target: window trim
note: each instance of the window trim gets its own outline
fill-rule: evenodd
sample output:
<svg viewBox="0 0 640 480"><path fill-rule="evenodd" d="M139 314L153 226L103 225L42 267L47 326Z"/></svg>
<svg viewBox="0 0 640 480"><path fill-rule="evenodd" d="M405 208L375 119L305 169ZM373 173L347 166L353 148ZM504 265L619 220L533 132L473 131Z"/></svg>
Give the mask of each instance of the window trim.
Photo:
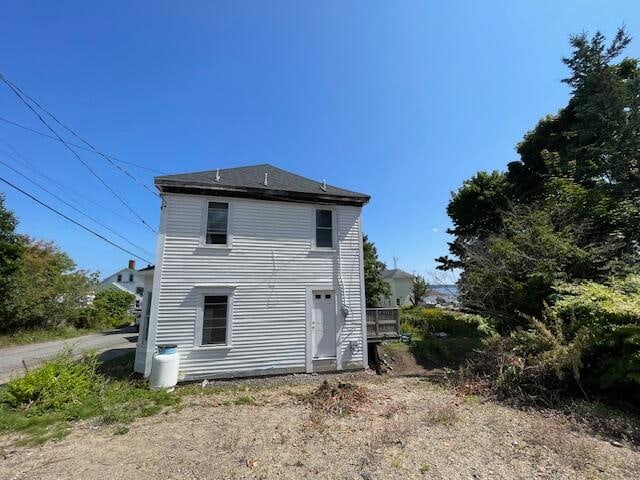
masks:
<svg viewBox="0 0 640 480"><path fill-rule="evenodd" d="M226 250L231 249L233 240L232 230L233 224L233 214L234 204L230 199L222 197L207 197L203 200L202 213L201 230L200 235L199 248L209 249ZM228 205L227 216L227 244L212 244L206 243L208 212L209 203L213 202L218 203L225 203Z"/></svg>
<svg viewBox="0 0 640 480"><path fill-rule="evenodd" d="M336 252L338 240L337 235L337 217L335 207L318 205L313 207L312 212L312 250L322 252ZM317 210L325 210L331 212L332 230L332 247L321 247L317 246Z"/></svg>
<svg viewBox="0 0 640 480"><path fill-rule="evenodd" d="M198 297L198 302L196 307L196 311L194 343L194 348L204 350L222 350L232 348L233 305L234 301L235 286L225 285L204 285L200 286L196 285L196 290ZM205 296L224 295L228 297L227 302L227 317L225 337L225 344L202 344L203 330L204 302Z"/></svg>
<svg viewBox="0 0 640 480"><path fill-rule="evenodd" d="M148 341L152 302L152 296L153 290L148 291L143 293L143 302L141 308L141 319L139 336L139 340L142 345L146 345Z"/></svg>

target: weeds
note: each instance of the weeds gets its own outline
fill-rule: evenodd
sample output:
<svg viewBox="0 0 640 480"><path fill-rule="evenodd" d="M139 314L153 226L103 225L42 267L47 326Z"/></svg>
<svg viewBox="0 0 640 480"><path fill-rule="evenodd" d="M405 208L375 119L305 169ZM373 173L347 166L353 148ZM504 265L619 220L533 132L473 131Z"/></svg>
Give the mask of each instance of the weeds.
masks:
<svg viewBox="0 0 640 480"><path fill-rule="evenodd" d="M447 403L448 404L434 406L428 409L425 414L425 422L429 425L437 425L450 426L456 423L459 419L459 414L458 409L455 404Z"/></svg>
<svg viewBox="0 0 640 480"><path fill-rule="evenodd" d="M20 432L19 444L32 445L64 437L69 431L69 421L96 418L101 424L118 425L117 429L139 417L150 416L166 407L175 406L180 402L180 397L160 390L151 392L144 381L127 378L109 378L108 371L117 372L123 370L123 359L119 359L112 365L99 363L95 355L89 355L79 359L68 354L64 354L34 370L23 377L15 379L0 389L0 432Z"/></svg>
<svg viewBox="0 0 640 480"><path fill-rule="evenodd" d="M254 397L246 395L247 396L242 396L235 400L234 403L236 405L255 405L256 401Z"/></svg>
<svg viewBox="0 0 640 480"><path fill-rule="evenodd" d="M560 424L552 427L549 422L537 422L533 423L525 434L525 441L530 444L547 449L555 453L566 461L574 470L579 471L584 470L587 466L595 461L595 449L586 440L571 435L563 425L561 420Z"/></svg>

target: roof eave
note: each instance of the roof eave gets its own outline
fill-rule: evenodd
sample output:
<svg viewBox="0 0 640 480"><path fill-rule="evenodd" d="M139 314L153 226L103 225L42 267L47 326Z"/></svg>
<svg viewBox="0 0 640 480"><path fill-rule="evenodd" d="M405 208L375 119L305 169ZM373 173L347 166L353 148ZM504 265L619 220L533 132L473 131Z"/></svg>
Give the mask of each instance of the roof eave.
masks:
<svg viewBox="0 0 640 480"><path fill-rule="evenodd" d="M348 196L323 193L311 193L282 190L246 187L219 185L213 185L209 183L174 181L156 178L155 185L162 193L180 193L200 195L222 196L259 199L271 201L279 201L303 203L328 204L334 204L358 206L365 206L369 201L371 197L367 195L357 196Z"/></svg>

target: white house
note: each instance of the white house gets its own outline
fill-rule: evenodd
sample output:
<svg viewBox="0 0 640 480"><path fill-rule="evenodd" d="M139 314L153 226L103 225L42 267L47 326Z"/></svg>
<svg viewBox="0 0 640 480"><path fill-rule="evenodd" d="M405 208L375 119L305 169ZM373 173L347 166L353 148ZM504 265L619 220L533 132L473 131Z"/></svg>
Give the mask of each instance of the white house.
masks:
<svg viewBox="0 0 640 480"><path fill-rule="evenodd" d="M109 288L117 288L132 294L135 296L134 303L132 306L134 313L140 310L143 298L145 272L143 273L146 269L136 270L136 264L135 260L129 260L127 268L124 268L110 275L101 281L100 285L100 289Z"/></svg>
<svg viewBox="0 0 640 480"><path fill-rule="evenodd" d="M153 354L158 344L177 344L180 355L179 379L183 380L365 368L367 364L367 349L362 240L361 208L369 201L369 196L308 179L266 164L256 166L156 177L155 184L163 196L152 289L147 293L151 298L149 319L142 318L141 333L136 353L136 371L149 375Z"/></svg>
<svg viewBox="0 0 640 480"><path fill-rule="evenodd" d="M390 287L390 296L380 299L381 306L386 307L405 306L412 305L411 298L411 292L414 276L398 268L387 270L382 270L381 275L382 279L388 283Z"/></svg>

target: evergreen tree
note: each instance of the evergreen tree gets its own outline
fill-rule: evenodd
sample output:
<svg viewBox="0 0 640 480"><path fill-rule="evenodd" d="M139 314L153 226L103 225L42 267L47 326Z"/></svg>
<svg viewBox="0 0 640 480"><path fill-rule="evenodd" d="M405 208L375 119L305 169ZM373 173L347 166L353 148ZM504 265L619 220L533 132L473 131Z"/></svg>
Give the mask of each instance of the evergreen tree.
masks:
<svg viewBox="0 0 640 480"><path fill-rule="evenodd" d="M386 267L384 263L379 260L376 248L373 242L369 241L367 236L363 235L363 242L364 266L365 294L367 307L374 307L378 306L381 297L386 297L390 295L390 288L388 283L381 278L381 273Z"/></svg>

